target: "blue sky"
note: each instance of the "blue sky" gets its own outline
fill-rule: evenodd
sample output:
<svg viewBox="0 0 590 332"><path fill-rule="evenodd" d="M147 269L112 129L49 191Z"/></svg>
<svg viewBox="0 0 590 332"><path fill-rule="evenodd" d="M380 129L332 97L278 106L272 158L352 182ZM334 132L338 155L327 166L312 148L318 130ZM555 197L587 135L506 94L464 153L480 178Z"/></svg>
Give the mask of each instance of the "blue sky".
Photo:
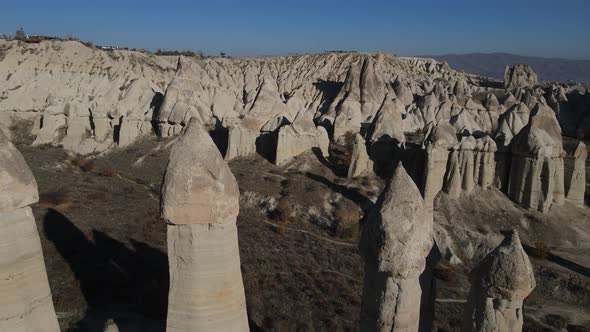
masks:
<svg viewBox="0 0 590 332"><path fill-rule="evenodd" d="M72 35L99 44L108 44L151 49L181 49L200 50L212 55L222 51L235 56L266 55L321 52L327 50L385 51L403 55L430 55L479 52L506 52L534 56L590 59L590 0L403 0L399 1L269 0L238 1L234 0L207 1L165 0L105 1L41 0L1 0L0 33L13 33L20 25L30 34Z"/></svg>

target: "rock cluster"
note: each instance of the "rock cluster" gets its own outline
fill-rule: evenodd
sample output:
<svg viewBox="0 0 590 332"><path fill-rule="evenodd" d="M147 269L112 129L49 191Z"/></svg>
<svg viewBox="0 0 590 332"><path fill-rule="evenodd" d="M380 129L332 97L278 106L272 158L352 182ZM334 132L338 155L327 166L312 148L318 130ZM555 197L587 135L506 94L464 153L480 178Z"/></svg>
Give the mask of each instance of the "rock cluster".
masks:
<svg viewBox="0 0 590 332"><path fill-rule="evenodd" d="M0 331L30 332L34 331L45 332L59 332L59 327L54 309L42 252L41 244L33 214L29 205L38 202L37 184L28 166L20 153L4 134L0 132L0 241L2 249L0 253L0 288L2 292L0 299Z"/></svg>
<svg viewBox="0 0 590 332"><path fill-rule="evenodd" d="M387 187L380 197L376 207L371 213L363 229L360 248L365 260L365 274L361 313L361 331L418 331L421 318L421 307L426 304L430 290L430 284L424 277L421 284L420 277L426 269L426 259L433 247L433 221L424 208L424 201L417 187L403 167L399 165ZM421 324L427 324L423 316Z"/></svg>
<svg viewBox="0 0 590 332"><path fill-rule="evenodd" d="M500 245L483 259L470 274L471 288L468 301L465 310L464 332L521 332L523 325L523 301L532 291L536 285L533 268L521 244L517 232L513 230Z"/></svg>
<svg viewBox="0 0 590 332"><path fill-rule="evenodd" d="M505 88L509 89L514 88L520 88L534 86L538 81L537 76L534 72L531 67L525 64L517 64L512 67L506 66L504 76Z"/></svg>
<svg viewBox="0 0 590 332"><path fill-rule="evenodd" d="M167 323L167 331L249 331L248 325L243 284L241 275L236 222L239 209L239 191L235 178L208 134L195 119L190 121L185 132L172 149L162 188L161 201L162 218L168 223L167 232L170 284Z"/></svg>
<svg viewBox="0 0 590 332"><path fill-rule="evenodd" d="M512 145L512 157L509 180L508 194L513 200L526 208L535 209L546 213L552 204L562 205L564 201L564 152L562 143L561 130L554 113L548 106L539 103L532 112L528 124L514 137Z"/></svg>
<svg viewBox="0 0 590 332"><path fill-rule="evenodd" d="M28 44L1 40L0 44L4 57L0 64L0 73L4 79L0 84L0 122L8 126L19 121L33 121L32 133L35 137L34 145L51 144L60 144L69 150L83 154L101 151L113 146L125 146L142 136L152 134L152 121L167 83L175 70L167 58L158 58L138 52L120 51L106 52L86 47L78 42L45 41L38 44Z"/></svg>
<svg viewBox="0 0 590 332"><path fill-rule="evenodd" d="M469 193L473 191L476 186L486 189L490 188L493 183L495 168L495 159L496 143L488 136L476 139L472 136L467 136L451 147L451 152L448 165L444 188L452 197L458 197L461 192Z"/></svg>
<svg viewBox="0 0 590 332"><path fill-rule="evenodd" d="M390 175L396 162L409 149L422 148L424 194L428 206L441 189L455 197L477 188L498 188L524 207L545 212L553 205L561 205L566 195L560 134L562 125L566 134L583 137L590 131L589 92L583 87L540 83L530 67L521 64L507 69L504 89L488 84L489 80L451 70L446 64L427 59L400 57L388 54L342 53L281 57L231 58L164 57L129 51L107 52L86 47L76 42L45 42L34 44L0 41L4 57L0 64L0 77L6 75L6 81L0 80L0 130L4 132L20 120L33 122L34 144L57 144L79 153L99 152L114 146L124 146L153 131L163 137L180 134L193 117L213 136L226 161L258 153L279 166L305 151L314 150L328 158L330 142L339 146L350 137L356 137L349 177L371 174ZM578 206L585 189L567 184L568 193ZM434 144L434 128L446 133L444 141ZM578 166L576 178L585 171Z"/></svg>

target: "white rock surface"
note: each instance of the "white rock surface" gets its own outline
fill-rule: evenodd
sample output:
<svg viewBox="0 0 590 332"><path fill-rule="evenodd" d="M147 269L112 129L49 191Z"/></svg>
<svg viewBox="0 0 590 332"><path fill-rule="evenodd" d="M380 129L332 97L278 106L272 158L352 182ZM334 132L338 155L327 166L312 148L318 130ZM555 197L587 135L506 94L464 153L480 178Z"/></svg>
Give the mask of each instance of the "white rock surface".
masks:
<svg viewBox="0 0 590 332"><path fill-rule="evenodd" d="M584 205L585 194L586 184L586 176L585 167L587 156L587 149L584 143L580 141L577 146L573 154L574 161L574 165L571 177L569 178L568 189L566 198L573 204L579 207L583 207Z"/></svg>
<svg viewBox="0 0 590 332"><path fill-rule="evenodd" d="M29 332L59 332L59 327L54 309L42 252L41 244L32 210L28 205L32 204L38 201L37 185L29 168L19 152L4 134L0 133L0 289L0 331Z"/></svg>
<svg viewBox="0 0 590 332"><path fill-rule="evenodd" d="M520 242L517 231L513 231L511 234L507 235L503 242L477 265L470 275L471 289L468 302L465 308L465 318L463 331L470 332L522 332L524 314L523 309L523 301L533 290L536 286L532 265Z"/></svg>
<svg viewBox="0 0 590 332"><path fill-rule="evenodd" d="M0 121L7 126L22 120L35 121L34 133L36 137L35 144L62 144L69 150L84 154L104 150L113 145L127 145L142 136L149 135L152 130L152 116L157 107L154 103L163 92L175 71L170 59L129 51L103 51L87 47L78 42L44 41L38 44L30 44L14 41L3 42L2 49L5 55L0 63L0 74L4 79L0 80L0 112L8 116L0 116Z"/></svg>
<svg viewBox="0 0 590 332"><path fill-rule="evenodd" d="M249 331L243 284L241 275L236 220L239 210L239 192L236 181L210 137L195 118L190 123L182 136L172 149L163 184L161 206L163 219L168 223L167 229L170 284L167 323L167 331Z"/></svg>
<svg viewBox="0 0 590 332"><path fill-rule="evenodd" d="M504 85L506 89L534 86L538 81L537 75L534 72L531 67L525 64L517 64L511 67L505 66Z"/></svg>
<svg viewBox="0 0 590 332"><path fill-rule="evenodd" d="M357 133L355 136L353 146L351 158L347 176L349 178L353 178L361 176L367 176L373 174L373 163L368 156L366 147L365 142L361 135Z"/></svg>
<svg viewBox="0 0 590 332"><path fill-rule="evenodd" d="M316 127L314 123L310 112L300 111L292 124L279 129L275 159L275 165L281 165L298 155L317 147L325 159L329 156L329 139L327 131L322 126Z"/></svg>
<svg viewBox="0 0 590 332"><path fill-rule="evenodd" d="M563 158L565 154L562 143L561 130L554 113L547 105L539 103L533 111L529 122L512 141L512 160L509 180L508 195L516 202L526 208L543 212L547 212L552 205L564 205L564 162Z"/></svg>
<svg viewBox="0 0 590 332"><path fill-rule="evenodd" d="M396 170L389 184L378 200L377 205L364 226L360 245L361 251L365 258L365 274L361 313L361 331L418 331L422 301L425 296L419 279L426 267L426 259L433 245L433 220L424 209L424 201L417 187L401 165ZM423 281L423 285L429 285L428 281Z"/></svg>

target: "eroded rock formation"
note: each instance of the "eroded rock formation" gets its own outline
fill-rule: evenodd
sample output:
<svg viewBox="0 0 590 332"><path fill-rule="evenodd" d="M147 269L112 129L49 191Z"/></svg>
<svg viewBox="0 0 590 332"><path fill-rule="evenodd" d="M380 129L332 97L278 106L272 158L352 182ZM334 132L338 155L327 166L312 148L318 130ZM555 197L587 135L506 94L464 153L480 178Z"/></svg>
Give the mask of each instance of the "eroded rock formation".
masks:
<svg viewBox="0 0 590 332"><path fill-rule="evenodd" d="M371 213L363 229L360 248L365 260L365 274L361 312L361 331L417 331L420 323L427 324L425 316L421 322L420 309L425 303L424 298L428 298L430 283L425 280L420 281L420 276L424 273L426 266L426 259L433 246L433 221L425 210L424 201L416 185L400 164L384 192L380 196L376 207Z"/></svg>
<svg viewBox="0 0 590 332"><path fill-rule="evenodd" d="M511 67L506 66L505 71L504 78L504 82L505 88L509 89L514 88L520 88L534 86L538 81L537 76L534 72L531 67L525 64L517 64Z"/></svg>
<svg viewBox="0 0 590 332"><path fill-rule="evenodd" d="M152 133L165 137L180 134L191 118L196 118L206 130L211 132L226 160L259 154L280 166L310 148L326 156L329 142L341 145L346 138L359 134L364 140L369 159L375 166L368 167L363 154L356 154L362 165L353 165L351 177L373 167L379 175L391 174L399 153L409 146L423 146L427 155L424 193L428 203L439 190L442 165L446 162L443 148L432 149L425 140L430 129L436 126L450 125L461 139L450 147L442 188L455 197L476 187L490 188L490 182L524 207L545 211L553 204L561 205L564 195L562 158L559 148L560 123L567 135L583 137L590 131L589 94L585 86L538 82L535 73L526 65L516 65L506 71L506 88L502 88L486 79L454 71L444 64L430 59L400 57L388 54L340 53L282 57L236 58L178 57L160 56L134 51L102 51L74 42L43 41L37 45L1 40L0 49L4 55L0 64L0 110L0 131L7 132L21 121L31 122L34 145L49 144L60 145L68 150L84 154L104 151L116 146L125 146ZM527 150L529 145L546 145L541 135L527 143L533 110L540 107L553 114L551 124L552 156L542 158ZM521 181L521 176L540 172L558 181L553 184ZM581 193L574 185L571 195L580 197ZM544 192L543 186L552 186L551 194ZM545 161L532 164L532 159Z"/></svg>
<svg viewBox="0 0 590 332"><path fill-rule="evenodd" d="M536 286L533 268L527 255L522 247L517 231L512 231L497 248L490 253L475 267L470 276L471 288L468 301L465 310L464 332L521 332L523 325L523 301L533 290Z"/></svg>
<svg viewBox="0 0 590 332"><path fill-rule="evenodd" d="M347 176L351 178L373 174L373 164L368 155L365 142L361 135L357 133L355 136L353 145L352 154Z"/></svg>
<svg viewBox="0 0 590 332"><path fill-rule="evenodd" d="M170 277L170 284L167 323L167 331L248 331L248 325L243 284L241 275L236 222L239 209L239 191L235 178L208 134L197 120L193 118L182 136L172 149L162 188L161 201L162 218L168 223L167 234Z"/></svg>
<svg viewBox="0 0 590 332"><path fill-rule="evenodd" d="M566 199L578 207L583 207L585 195L586 179L585 167L587 155L587 150L586 146L583 142L579 142L573 154L574 163L572 173L568 180L567 193Z"/></svg>
<svg viewBox="0 0 590 332"><path fill-rule="evenodd" d="M565 154L562 143L561 130L554 113L547 105L538 103L532 113L528 124L512 141L512 159L509 180L508 194L516 202L526 208L547 212L552 205L562 205L564 201L564 162L563 158Z"/></svg>
<svg viewBox="0 0 590 332"><path fill-rule="evenodd" d="M321 126L316 127L313 121L311 112L300 111L292 124L283 127L279 129L276 151L275 164L280 165L300 154L306 151L312 150L314 148L318 148L324 158L329 157L329 139L327 131Z"/></svg>
<svg viewBox="0 0 590 332"><path fill-rule="evenodd" d="M442 123L428 130L425 141L426 149L426 162L424 174L424 200L430 211L433 206L433 201L435 197L443 188L449 155L449 149L458 142L455 129L449 123Z"/></svg>
<svg viewBox="0 0 590 332"><path fill-rule="evenodd" d="M4 78L0 84L0 121L6 125L26 121L33 122L32 134L36 136L34 145L51 144L61 144L69 150L84 154L101 151L113 146L125 146L139 138L152 133L152 119L159 106L159 101L169 80L174 73L174 68L168 58L159 58L138 52L122 51L105 52L87 47L78 42L45 41L38 44L29 44L0 40L0 47L5 55L0 63L0 71Z"/></svg>
<svg viewBox="0 0 590 332"><path fill-rule="evenodd" d="M28 166L20 153L4 134L0 132L0 241L1 245L0 258L0 331L29 332L59 332L59 327L54 309L42 252L41 243L32 211L29 205L38 202L38 195L37 184Z"/></svg>

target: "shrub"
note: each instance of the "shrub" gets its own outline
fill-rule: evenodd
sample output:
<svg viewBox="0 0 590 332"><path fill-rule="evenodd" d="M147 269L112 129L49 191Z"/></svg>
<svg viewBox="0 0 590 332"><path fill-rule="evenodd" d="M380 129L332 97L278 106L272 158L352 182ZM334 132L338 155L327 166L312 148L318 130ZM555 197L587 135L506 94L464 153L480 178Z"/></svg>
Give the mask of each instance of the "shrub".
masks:
<svg viewBox="0 0 590 332"><path fill-rule="evenodd" d="M98 171L98 175L105 177L112 177L116 175L117 173L116 171L111 168L103 168Z"/></svg>
<svg viewBox="0 0 590 332"><path fill-rule="evenodd" d="M346 204L337 206L335 213L335 222L334 227L335 235L341 238L347 239L354 240L358 239L359 233L359 222L361 218L360 212L358 207Z"/></svg>
<svg viewBox="0 0 590 332"><path fill-rule="evenodd" d="M39 201L39 206L46 208L60 209L65 209L73 205L73 201L71 196L69 192L62 190L54 190L56 191L51 191L40 194Z"/></svg>
<svg viewBox="0 0 590 332"><path fill-rule="evenodd" d="M339 144L334 142L330 144L330 146L332 161L335 165L343 170L348 170L351 160L353 152L354 147L354 143L356 134L351 131L345 133L342 140L339 140Z"/></svg>
<svg viewBox="0 0 590 332"><path fill-rule="evenodd" d="M83 171L85 172L89 172L93 171L95 167L94 162L92 159L88 159L81 156L78 156L72 160L72 164L78 167Z"/></svg>
<svg viewBox="0 0 590 332"><path fill-rule="evenodd" d="M291 222L292 220L292 209L290 205L285 197L282 197L278 202L276 208L272 213L271 219L272 218L282 222L286 224Z"/></svg>
<svg viewBox="0 0 590 332"><path fill-rule="evenodd" d="M562 330L566 328L568 324L567 325L567 320L563 317L559 315L555 314L548 314L545 316L545 320L547 324L559 330Z"/></svg>
<svg viewBox="0 0 590 332"><path fill-rule="evenodd" d="M527 251L528 255L538 259L541 259L546 260L551 254L550 249L547 245L547 244L542 241L539 241L535 243L535 247L528 247Z"/></svg>

